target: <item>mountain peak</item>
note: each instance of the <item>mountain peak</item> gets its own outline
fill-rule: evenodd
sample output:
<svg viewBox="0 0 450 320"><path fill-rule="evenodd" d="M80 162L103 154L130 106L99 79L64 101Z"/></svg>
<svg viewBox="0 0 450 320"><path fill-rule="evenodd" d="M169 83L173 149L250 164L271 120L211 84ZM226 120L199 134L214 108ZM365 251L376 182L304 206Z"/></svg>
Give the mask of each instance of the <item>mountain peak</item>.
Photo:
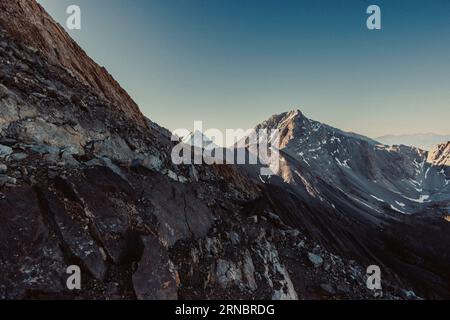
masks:
<svg viewBox="0 0 450 320"><path fill-rule="evenodd" d="M288 111L286 114L289 116L295 116L293 117L299 116L303 116L303 114L301 110L299 109L293 109L295 110Z"/></svg>
<svg viewBox="0 0 450 320"><path fill-rule="evenodd" d="M293 110L279 114L273 115L268 119L256 126L256 129L279 129L281 130L288 125L292 125L302 120L307 119L301 111L297 109L298 110Z"/></svg>
<svg viewBox="0 0 450 320"><path fill-rule="evenodd" d="M199 148L207 148L212 149L217 147L212 140L208 137L202 132L198 130L192 132L188 135L182 138L182 142L189 145Z"/></svg>
<svg viewBox="0 0 450 320"><path fill-rule="evenodd" d="M297 109L295 110L293 110L286 113L285 117L285 121L287 122L292 121L296 121L301 120L306 118L304 114L303 114L301 110Z"/></svg>
<svg viewBox="0 0 450 320"><path fill-rule="evenodd" d="M347 132L308 118L298 109L271 116L268 120L267 120L256 126L256 129L278 129L281 135L280 139L282 147L286 145L289 141L299 139L304 139L308 136L314 136L318 139L323 139L327 137L331 139L335 139L335 136L342 136L359 140L374 145L380 144L379 142L362 135L350 132Z"/></svg>

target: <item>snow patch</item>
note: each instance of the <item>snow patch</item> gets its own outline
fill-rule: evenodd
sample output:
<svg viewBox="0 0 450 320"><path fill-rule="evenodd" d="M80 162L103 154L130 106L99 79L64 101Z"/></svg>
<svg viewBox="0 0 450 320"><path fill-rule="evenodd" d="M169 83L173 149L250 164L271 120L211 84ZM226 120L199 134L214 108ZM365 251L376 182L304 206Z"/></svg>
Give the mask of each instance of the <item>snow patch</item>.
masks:
<svg viewBox="0 0 450 320"><path fill-rule="evenodd" d="M344 160L346 161L342 162L337 158L335 158L336 162L342 167L349 168L347 169L351 169L352 168L348 165L348 161L350 160Z"/></svg>
<svg viewBox="0 0 450 320"><path fill-rule="evenodd" d="M384 200L373 195L370 196L372 197L378 201L381 202L385 203L387 201L384 201Z"/></svg>
<svg viewBox="0 0 450 320"><path fill-rule="evenodd" d="M395 201L397 204L398 205L402 207L403 207L407 206L405 204L398 201Z"/></svg>
<svg viewBox="0 0 450 320"><path fill-rule="evenodd" d="M357 198L353 196L350 196L352 199L365 206L379 213L381 213L381 211L380 211L376 208Z"/></svg>
<svg viewBox="0 0 450 320"><path fill-rule="evenodd" d="M429 171L430 171L430 167L426 170L425 175L425 179L427 179Z"/></svg>
<svg viewBox="0 0 450 320"><path fill-rule="evenodd" d="M400 213L404 214L408 214L408 213L401 210L397 208L392 205L390 205L391 209Z"/></svg>
<svg viewBox="0 0 450 320"><path fill-rule="evenodd" d="M340 143L341 143L341 139L337 137L333 136L330 138L330 142L331 142L335 143L333 142L338 141Z"/></svg>
<svg viewBox="0 0 450 320"><path fill-rule="evenodd" d="M414 202L421 203L430 202L427 200L431 197L428 195L422 195L418 198L420 199L415 199L407 197L403 195L402 196L402 197L409 200Z"/></svg>

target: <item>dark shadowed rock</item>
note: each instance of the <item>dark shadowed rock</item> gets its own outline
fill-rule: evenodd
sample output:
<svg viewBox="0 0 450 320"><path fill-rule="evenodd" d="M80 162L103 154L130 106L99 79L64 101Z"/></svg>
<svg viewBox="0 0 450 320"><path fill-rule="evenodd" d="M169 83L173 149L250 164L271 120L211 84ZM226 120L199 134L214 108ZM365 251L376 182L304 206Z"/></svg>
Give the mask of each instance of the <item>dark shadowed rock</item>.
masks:
<svg viewBox="0 0 450 320"><path fill-rule="evenodd" d="M59 248L57 238L49 229L45 215L41 211L38 199L33 189L29 188L20 188L7 191L5 199L0 199L0 275L0 299L13 299L29 297L36 293L53 295L64 292L63 285L67 266L64 261L63 254Z"/></svg>
<svg viewBox="0 0 450 320"><path fill-rule="evenodd" d="M178 298L177 293L177 282L178 277L174 267L168 256L167 251L163 248L158 239L152 236L146 236L142 238L145 248L143 252L142 258L139 263L136 271L133 275L133 285L137 298L141 300L175 300Z"/></svg>
<svg viewBox="0 0 450 320"><path fill-rule="evenodd" d="M81 261L84 265L94 277L101 280L105 275L107 267L102 255L101 249L89 232L89 219L85 216L83 208L80 206L74 207L71 205L66 209L64 202L61 202L55 194L43 189L40 193L46 210L48 210L48 217L54 224L65 248L73 257Z"/></svg>
<svg viewBox="0 0 450 320"><path fill-rule="evenodd" d="M329 284L321 284L320 286L321 288L326 294L331 295L335 295L336 293L336 291L333 285Z"/></svg>
<svg viewBox="0 0 450 320"><path fill-rule="evenodd" d="M130 226L129 216L134 208L128 204L127 199L130 199L127 193L122 191L132 192L131 186L117 175L107 168L102 167L86 170L85 178L81 177L72 178L64 182L67 189L72 191L83 208L85 216L90 220L90 227L94 237L98 238L105 249L109 257L118 265L122 262L123 257L127 255L126 251L127 247L127 237Z"/></svg>
<svg viewBox="0 0 450 320"><path fill-rule="evenodd" d="M0 174L0 187L2 187L8 182L8 178L10 178L6 175L2 174Z"/></svg>
<svg viewBox="0 0 450 320"><path fill-rule="evenodd" d="M172 182L163 176L159 176L154 178L154 185L152 189L143 190L145 199L146 198L150 201L152 213L158 219L158 231L163 242L169 246L173 245L178 240L192 237L196 238L206 235L213 221L213 217L212 213L201 200L197 199L193 191L190 187L176 182Z"/></svg>

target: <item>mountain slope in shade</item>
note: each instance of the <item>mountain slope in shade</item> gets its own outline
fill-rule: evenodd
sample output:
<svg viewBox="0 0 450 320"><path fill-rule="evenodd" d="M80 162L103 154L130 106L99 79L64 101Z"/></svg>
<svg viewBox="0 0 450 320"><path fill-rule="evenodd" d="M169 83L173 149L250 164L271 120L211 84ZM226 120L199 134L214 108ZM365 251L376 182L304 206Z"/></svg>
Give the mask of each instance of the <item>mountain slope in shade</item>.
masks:
<svg viewBox="0 0 450 320"><path fill-rule="evenodd" d="M400 145L413 146L425 150L430 151L438 145L445 142L450 141L450 135L441 135L430 133L425 134L420 134L398 135L387 135L379 137L376 139L382 143L388 145Z"/></svg>

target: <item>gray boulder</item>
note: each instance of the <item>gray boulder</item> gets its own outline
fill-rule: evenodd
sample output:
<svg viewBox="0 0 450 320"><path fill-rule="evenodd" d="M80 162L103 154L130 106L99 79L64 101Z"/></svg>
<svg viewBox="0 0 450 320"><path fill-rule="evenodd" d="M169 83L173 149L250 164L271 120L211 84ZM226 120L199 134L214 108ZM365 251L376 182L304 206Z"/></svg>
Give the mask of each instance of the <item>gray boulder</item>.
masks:
<svg viewBox="0 0 450 320"><path fill-rule="evenodd" d="M322 257L313 253L308 253L308 258L311 263L317 268L319 268L323 265L323 261L324 262Z"/></svg>
<svg viewBox="0 0 450 320"><path fill-rule="evenodd" d="M8 156L12 154L13 151L12 148L8 147L9 146L0 145L0 159L3 159Z"/></svg>

